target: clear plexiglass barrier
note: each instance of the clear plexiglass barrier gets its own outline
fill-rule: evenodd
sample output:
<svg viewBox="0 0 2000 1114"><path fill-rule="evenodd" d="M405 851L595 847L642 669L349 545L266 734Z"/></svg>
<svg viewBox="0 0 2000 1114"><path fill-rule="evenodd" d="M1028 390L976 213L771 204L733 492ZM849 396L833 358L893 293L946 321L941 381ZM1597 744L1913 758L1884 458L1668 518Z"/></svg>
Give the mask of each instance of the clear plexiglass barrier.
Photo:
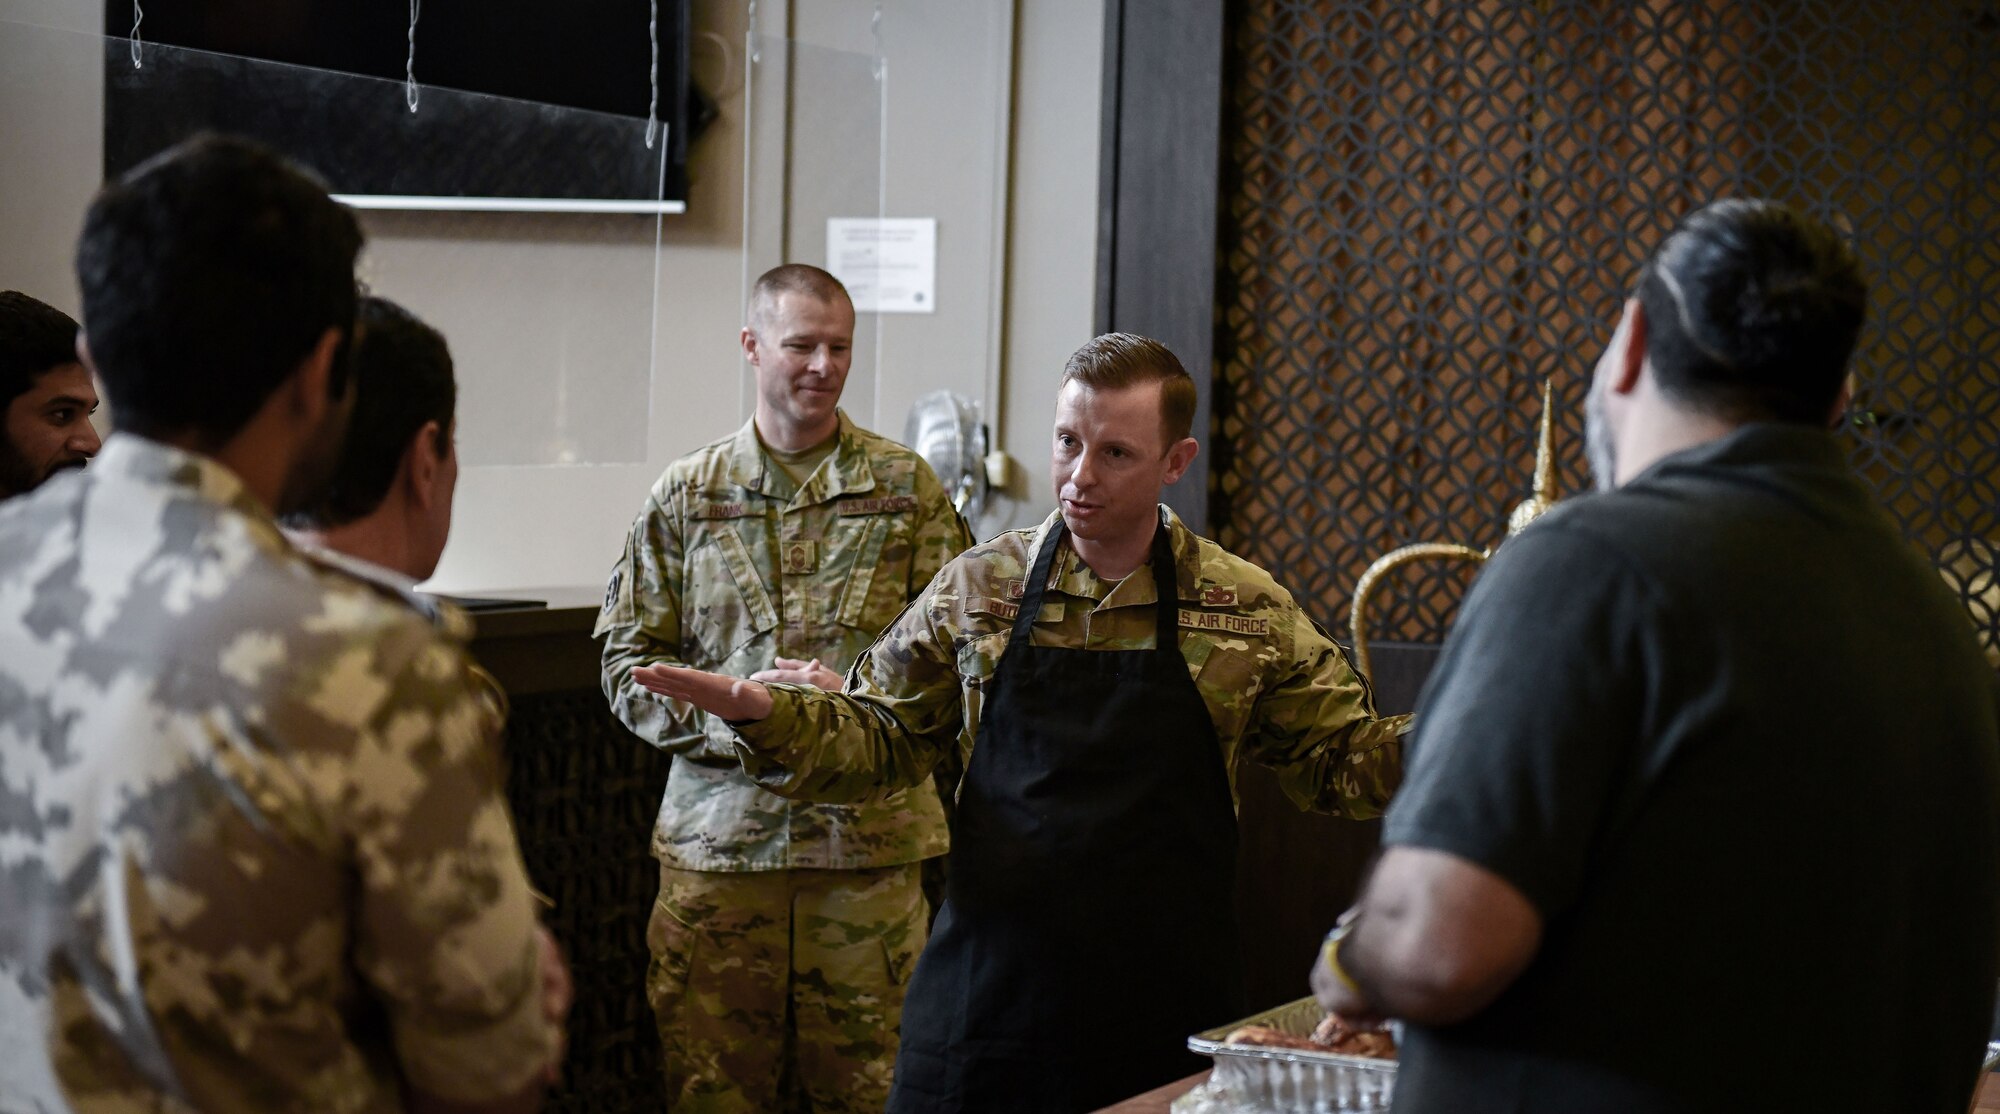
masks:
<svg viewBox="0 0 2000 1114"><path fill-rule="evenodd" d="M746 289L765 270L784 262L797 262L835 269L827 254L827 221L840 218L878 218L883 215L886 62L876 57L778 38L753 38L745 79L745 214L743 240ZM864 423L872 422L881 353L880 314L858 313L852 365L842 399L843 409Z"/></svg>
<svg viewBox="0 0 2000 1114"><path fill-rule="evenodd" d="M825 219L881 213L883 90L879 58L774 39L728 43L728 86L710 91L717 114L691 148L684 187L667 164L668 128L624 116L170 46L102 27L47 25L100 18L100 9L0 0L0 288L19 288L72 312L78 309L72 258L86 205L101 183L205 123L283 147L356 208L368 240L358 271L369 290L403 304L447 336L459 381L458 432L462 472L451 542L432 587L460 593L602 583L653 480L671 458L736 429L755 402L735 338L748 285L764 268L789 259L825 263ZM848 406L871 406L877 347L873 321L862 322Z"/></svg>

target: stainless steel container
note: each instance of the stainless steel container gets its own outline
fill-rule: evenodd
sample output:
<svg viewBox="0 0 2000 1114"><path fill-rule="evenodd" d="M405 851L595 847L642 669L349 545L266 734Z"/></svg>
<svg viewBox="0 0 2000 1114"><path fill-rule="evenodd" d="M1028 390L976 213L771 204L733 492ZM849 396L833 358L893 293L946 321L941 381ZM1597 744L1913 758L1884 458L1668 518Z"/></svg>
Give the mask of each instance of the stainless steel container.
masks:
<svg viewBox="0 0 2000 1114"><path fill-rule="evenodd" d="M1238 1114L1332 1114L1336 1112L1388 1110L1398 1068L1396 1061L1303 1050L1222 1043L1229 1033L1245 1025L1265 1026L1292 1035L1309 1036L1326 1013L1310 996L1189 1038L1190 1050L1214 1058L1212 1075L1202 1089L1205 1106Z"/></svg>

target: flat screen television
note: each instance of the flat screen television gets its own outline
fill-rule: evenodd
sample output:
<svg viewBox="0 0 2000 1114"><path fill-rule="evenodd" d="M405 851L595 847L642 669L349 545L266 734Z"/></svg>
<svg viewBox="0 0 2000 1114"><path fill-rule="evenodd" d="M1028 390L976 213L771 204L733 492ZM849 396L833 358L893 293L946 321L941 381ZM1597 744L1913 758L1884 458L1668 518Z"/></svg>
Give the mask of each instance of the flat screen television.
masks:
<svg viewBox="0 0 2000 1114"><path fill-rule="evenodd" d="M406 101L405 77L411 61L411 5L405 0L106 0L105 172L112 177L189 135L208 129L262 141L320 174L343 200L361 207L669 212L685 208L691 89L688 82L689 0L421 0L415 31L416 111ZM649 146L649 106L659 125Z"/></svg>

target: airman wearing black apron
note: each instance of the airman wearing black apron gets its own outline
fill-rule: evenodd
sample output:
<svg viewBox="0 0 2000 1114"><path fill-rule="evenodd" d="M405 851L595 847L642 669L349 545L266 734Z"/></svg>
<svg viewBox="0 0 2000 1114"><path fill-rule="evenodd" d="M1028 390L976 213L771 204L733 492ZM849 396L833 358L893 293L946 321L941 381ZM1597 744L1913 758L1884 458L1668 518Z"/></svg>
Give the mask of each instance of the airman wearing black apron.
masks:
<svg viewBox="0 0 2000 1114"><path fill-rule="evenodd" d="M908 994L890 1111L1089 1111L1200 1070L1201 1062L1185 1050L1186 1035L1238 1015L1242 1008L1232 905L1236 828L1231 792L1211 718L1178 648L1176 578L1166 527L1155 532L1150 563L1158 594L1155 648L1106 651L1035 646L1030 635L1066 532L1058 520L1037 555L965 776L957 814L948 896Z"/></svg>

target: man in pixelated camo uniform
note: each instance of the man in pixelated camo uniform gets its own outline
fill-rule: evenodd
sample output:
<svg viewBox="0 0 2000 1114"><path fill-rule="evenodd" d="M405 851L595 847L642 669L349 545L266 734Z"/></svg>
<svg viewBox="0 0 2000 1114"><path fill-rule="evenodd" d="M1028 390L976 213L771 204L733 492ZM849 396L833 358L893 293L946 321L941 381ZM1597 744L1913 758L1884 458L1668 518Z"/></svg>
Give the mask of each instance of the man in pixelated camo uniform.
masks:
<svg viewBox="0 0 2000 1114"><path fill-rule="evenodd" d="M861 802L924 779L954 751L961 761L948 896L907 998L891 1111L1089 1111L1200 1069L1184 1038L1243 1013L1233 912L1234 774L1243 760L1272 767L1296 804L1360 819L1380 815L1399 778L1405 718L1377 719L1366 687L1341 652L1269 574L1192 532L1157 499L1194 459L1195 385L1169 349L1143 337L1110 333L1080 348L1066 367L1054 423L1052 470L1060 509L1036 529L1007 532L955 559L852 668L843 693L801 686L799 673L782 669L759 684L672 666L642 669L639 682L666 698L690 701L735 725L737 755L761 786L804 800Z"/></svg>
<svg viewBox="0 0 2000 1114"><path fill-rule="evenodd" d="M119 427L90 471L62 476L0 510L0 1043L0 1109L60 1112L527 1111L537 1108L560 1047L567 983L552 942L538 926L500 785L494 717L480 704L462 644L371 588L309 562L286 542L272 516L312 501L337 451L353 398L345 353L356 317L353 266L362 238L352 216L297 170L249 143L204 138L153 160L107 188L90 208L78 254L87 351L117 413Z"/></svg>
<svg viewBox="0 0 2000 1114"><path fill-rule="evenodd" d="M758 279L739 340L759 384L755 417L737 433L673 462L656 484L611 578L596 632L606 637L602 680L614 713L642 739L675 754L653 839L663 881L647 934L652 958L646 981L662 1040L670 1105L686 1112L879 1111L888 1093L903 987L928 932L919 864L947 850L948 834L940 800L928 782L859 806L821 806L774 797L746 778L730 749L728 727L684 703L660 699L632 680L633 668L676 662L746 678L777 667L807 683L839 688L841 672L971 538L930 468L913 452L856 426L836 407L850 365L854 312L844 287L818 268L787 264Z"/></svg>
<svg viewBox="0 0 2000 1114"><path fill-rule="evenodd" d="M457 391L451 354L442 334L389 299L371 295L361 298L351 362L357 396L339 460L316 503L283 517L287 536L312 560L361 580L428 618L455 641L469 641L475 631L469 615L445 598L417 590L433 574L448 540L457 478L455 406ZM508 702L496 679L475 664L473 671L492 710L504 723Z"/></svg>
<svg viewBox="0 0 2000 1114"><path fill-rule="evenodd" d="M310 557L369 582L425 614L460 639L471 637L470 619L463 611L438 597L416 592L416 585L433 575L448 538L458 470L455 417L456 385L451 355L442 335L398 304L373 295L361 298L351 362L357 396L340 457L319 499L283 517L288 536Z"/></svg>

